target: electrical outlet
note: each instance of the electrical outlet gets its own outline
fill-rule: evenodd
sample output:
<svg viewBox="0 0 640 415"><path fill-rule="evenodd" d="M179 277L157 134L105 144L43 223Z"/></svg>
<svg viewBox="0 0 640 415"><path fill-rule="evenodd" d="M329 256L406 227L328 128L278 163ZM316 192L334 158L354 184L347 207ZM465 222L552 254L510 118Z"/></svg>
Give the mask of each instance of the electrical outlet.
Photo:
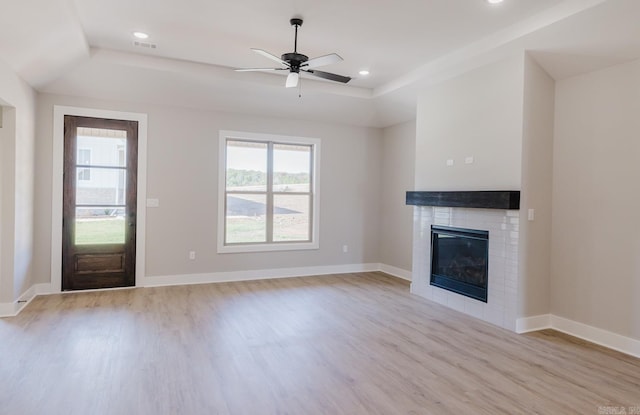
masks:
<svg viewBox="0 0 640 415"><path fill-rule="evenodd" d="M189 259L191 260L195 260L196 258L196 252L194 251L190 251L189 254Z"/></svg>
<svg viewBox="0 0 640 415"><path fill-rule="evenodd" d="M450 167L454 165L454 161L453 159L449 159L447 160L446 161L446 166Z"/></svg>

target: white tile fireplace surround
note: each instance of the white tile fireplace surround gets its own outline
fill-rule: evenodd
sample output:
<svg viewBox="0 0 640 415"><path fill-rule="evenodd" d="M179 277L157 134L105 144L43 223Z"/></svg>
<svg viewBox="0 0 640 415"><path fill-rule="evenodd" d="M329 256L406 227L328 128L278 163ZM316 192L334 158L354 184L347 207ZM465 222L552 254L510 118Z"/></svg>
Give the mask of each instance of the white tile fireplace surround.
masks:
<svg viewBox="0 0 640 415"><path fill-rule="evenodd" d="M519 210L487 209L448 207L414 206L413 274L411 292L459 311L515 332L516 328L518 293L518 255L519 233ZM489 231L488 286L488 298L486 303L446 290L430 285L431 253L431 225L436 225Z"/></svg>

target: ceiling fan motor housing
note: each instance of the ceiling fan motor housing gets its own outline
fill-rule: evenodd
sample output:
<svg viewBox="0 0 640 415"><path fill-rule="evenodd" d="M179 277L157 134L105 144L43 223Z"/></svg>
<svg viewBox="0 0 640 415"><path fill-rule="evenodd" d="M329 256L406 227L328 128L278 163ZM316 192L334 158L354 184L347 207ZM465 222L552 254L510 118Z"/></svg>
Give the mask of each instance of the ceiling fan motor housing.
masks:
<svg viewBox="0 0 640 415"><path fill-rule="evenodd" d="M295 72L299 72L300 67L303 63L307 62L309 58L305 55L294 52L282 54L281 59L286 62L287 62L291 65L291 69Z"/></svg>

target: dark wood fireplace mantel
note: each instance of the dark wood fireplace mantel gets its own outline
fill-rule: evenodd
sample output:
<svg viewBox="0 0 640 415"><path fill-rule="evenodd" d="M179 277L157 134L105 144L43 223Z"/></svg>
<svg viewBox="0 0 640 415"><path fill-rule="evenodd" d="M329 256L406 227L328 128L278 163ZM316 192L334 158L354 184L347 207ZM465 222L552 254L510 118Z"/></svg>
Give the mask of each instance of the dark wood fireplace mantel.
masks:
<svg viewBox="0 0 640 415"><path fill-rule="evenodd" d="M406 194L406 205L422 206L453 207L518 210L520 206L520 191L408 191Z"/></svg>

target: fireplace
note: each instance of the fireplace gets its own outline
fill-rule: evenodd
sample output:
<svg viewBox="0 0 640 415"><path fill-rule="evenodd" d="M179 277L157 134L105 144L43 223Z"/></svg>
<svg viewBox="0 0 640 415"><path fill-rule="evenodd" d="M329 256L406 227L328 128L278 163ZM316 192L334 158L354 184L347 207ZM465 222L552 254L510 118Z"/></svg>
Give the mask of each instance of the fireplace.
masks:
<svg viewBox="0 0 640 415"><path fill-rule="evenodd" d="M406 193L406 203L414 206L413 227L414 231L411 293L515 332L518 317L519 299L520 253L522 249L520 227L520 191L502 191L412 191ZM442 251L445 244L454 245L455 242L444 241L444 234L433 242L432 225L444 231L471 230L472 242L479 242L480 250L488 254L485 260L486 274L471 283L460 271L455 275L446 275L443 265L448 259ZM435 261L440 263L434 268L432 246L437 246ZM479 234L476 229L484 230ZM459 281L460 273L464 277ZM491 285L491 292L486 290ZM476 270L484 267L476 266ZM463 290L468 292L460 295Z"/></svg>
<svg viewBox="0 0 640 415"><path fill-rule="evenodd" d="M430 284L480 301L487 302L488 280L488 249L489 235L488 231L431 225L431 275Z"/></svg>

